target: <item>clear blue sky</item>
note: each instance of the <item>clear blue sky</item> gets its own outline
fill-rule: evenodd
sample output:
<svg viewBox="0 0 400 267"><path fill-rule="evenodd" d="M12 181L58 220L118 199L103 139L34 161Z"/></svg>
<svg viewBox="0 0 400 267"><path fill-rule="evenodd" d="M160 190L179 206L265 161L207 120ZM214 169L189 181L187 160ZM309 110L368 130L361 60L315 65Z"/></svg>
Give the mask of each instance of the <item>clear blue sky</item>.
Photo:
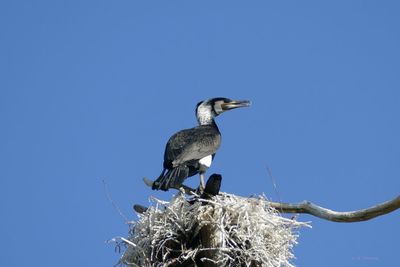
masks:
<svg viewBox="0 0 400 267"><path fill-rule="evenodd" d="M223 114L217 119L224 140L210 171L223 174L223 191L245 196L264 193L273 199L294 202L306 199L332 209L347 210L363 208L392 198L400 193L400 4L395 1L257 1L1 1L0 8L0 206L1 266L112 266L120 257L106 241L115 236L126 236L128 229L103 192L102 178L106 180L114 200L131 220L137 218L131 209L134 203L148 204L149 195L168 200L172 193L156 192L144 187L142 176L153 178L160 174L165 143L173 132L196 125L193 108L199 100L216 96L253 100L253 107ZM399 211L367 222L352 224L338 224L303 215L298 219L312 222L313 229L302 229L294 263L299 266L399 266L398 243L400 238ZM266 165L271 169L277 183L278 197L267 174ZM199 178L192 177L189 183L196 184Z"/></svg>

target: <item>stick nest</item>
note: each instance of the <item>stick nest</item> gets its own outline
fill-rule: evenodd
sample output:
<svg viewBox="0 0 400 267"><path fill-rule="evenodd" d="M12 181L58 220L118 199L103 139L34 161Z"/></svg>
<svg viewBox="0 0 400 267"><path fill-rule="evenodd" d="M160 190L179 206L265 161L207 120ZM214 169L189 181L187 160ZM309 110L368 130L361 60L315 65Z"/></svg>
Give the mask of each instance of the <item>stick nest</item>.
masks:
<svg viewBox="0 0 400 267"><path fill-rule="evenodd" d="M126 248L119 262L120 265L127 266L153 267L160 266L265 266L269 267L294 266L290 261L294 258L292 250L298 236L298 228L309 224L282 217L274 208L270 207L264 197L250 198L245 198L222 193L209 200L197 198L191 199L182 194L176 195L169 203L156 199L152 199L153 205L144 213L138 215L140 220L131 223L128 239L122 238L118 246L123 244Z"/></svg>

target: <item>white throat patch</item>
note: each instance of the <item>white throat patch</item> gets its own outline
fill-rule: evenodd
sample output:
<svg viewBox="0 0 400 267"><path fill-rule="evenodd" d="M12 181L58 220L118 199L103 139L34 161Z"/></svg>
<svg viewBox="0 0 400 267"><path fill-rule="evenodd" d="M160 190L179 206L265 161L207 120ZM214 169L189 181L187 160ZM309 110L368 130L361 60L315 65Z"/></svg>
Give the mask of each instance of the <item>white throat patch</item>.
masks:
<svg viewBox="0 0 400 267"><path fill-rule="evenodd" d="M209 105L206 105L203 103L199 105L197 109L197 119L200 125L206 125L213 121L213 116L211 108Z"/></svg>

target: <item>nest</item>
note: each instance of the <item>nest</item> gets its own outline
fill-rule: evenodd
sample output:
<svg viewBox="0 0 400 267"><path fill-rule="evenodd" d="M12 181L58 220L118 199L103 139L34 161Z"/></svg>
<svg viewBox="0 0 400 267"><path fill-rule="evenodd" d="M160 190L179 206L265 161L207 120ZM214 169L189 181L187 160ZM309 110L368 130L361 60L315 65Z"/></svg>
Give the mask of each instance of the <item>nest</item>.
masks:
<svg viewBox="0 0 400 267"><path fill-rule="evenodd" d="M143 267L170 266L265 266L269 267L294 266L291 261L294 257L292 250L298 236L298 228L309 224L282 217L274 208L270 207L264 197L250 198L245 198L222 193L209 200L197 198L189 199L183 194L176 195L169 203L156 199L152 199L153 205L145 212L139 215L139 221L131 223L128 239L123 238L119 245L123 244L126 249L118 263L123 266L138 266Z"/></svg>

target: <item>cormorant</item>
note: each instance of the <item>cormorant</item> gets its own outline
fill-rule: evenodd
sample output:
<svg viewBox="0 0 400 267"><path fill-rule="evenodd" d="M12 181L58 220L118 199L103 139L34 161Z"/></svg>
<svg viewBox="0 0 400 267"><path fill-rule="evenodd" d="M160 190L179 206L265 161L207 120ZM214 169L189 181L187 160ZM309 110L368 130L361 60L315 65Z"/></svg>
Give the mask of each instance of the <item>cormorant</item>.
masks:
<svg viewBox="0 0 400 267"><path fill-rule="evenodd" d="M196 115L199 126L192 128L179 131L170 138L165 148L164 157L163 170L159 177L151 184L153 190L162 190L166 191L170 188L179 188L185 179L198 173L200 174L200 191L202 192L205 186L204 179L204 174L211 164L216 152L220 146L221 140L221 136L214 119L216 117L225 111L241 107L246 107L250 106L250 101L237 101L226 98L219 97L206 100L198 103L196 109Z"/></svg>

